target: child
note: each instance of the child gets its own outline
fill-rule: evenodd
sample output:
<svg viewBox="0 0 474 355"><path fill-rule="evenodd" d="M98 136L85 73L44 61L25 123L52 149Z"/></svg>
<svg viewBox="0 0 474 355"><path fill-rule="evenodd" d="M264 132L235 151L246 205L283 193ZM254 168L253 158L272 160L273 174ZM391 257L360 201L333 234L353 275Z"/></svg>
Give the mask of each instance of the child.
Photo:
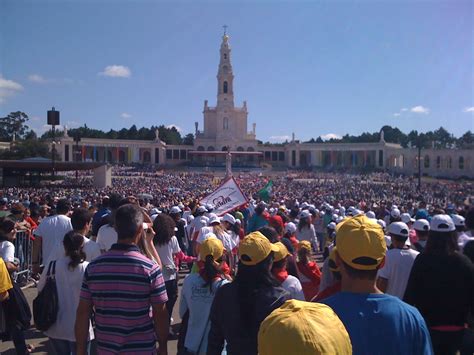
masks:
<svg viewBox="0 0 474 355"><path fill-rule="evenodd" d="M310 261L311 257L311 243L308 241L300 241L298 248L298 259L297 266L305 298L308 301L318 294L321 277L321 273L316 263L312 261Z"/></svg>
<svg viewBox="0 0 474 355"><path fill-rule="evenodd" d="M334 281L332 285L327 287L314 298L311 302L318 302L335 294L336 293L341 291L341 275L338 267L336 263L336 255L337 247L334 247L331 251L329 258L328 264L330 272L331 272L333 277L333 281Z"/></svg>
<svg viewBox="0 0 474 355"><path fill-rule="evenodd" d="M279 251L274 253L274 258L272 268L272 273L275 278L281 283L281 287L290 293L292 299L304 301L305 299L301 284L298 278L288 274L287 267L288 257L290 254L284 244L280 242L278 242L273 245L278 246Z"/></svg>

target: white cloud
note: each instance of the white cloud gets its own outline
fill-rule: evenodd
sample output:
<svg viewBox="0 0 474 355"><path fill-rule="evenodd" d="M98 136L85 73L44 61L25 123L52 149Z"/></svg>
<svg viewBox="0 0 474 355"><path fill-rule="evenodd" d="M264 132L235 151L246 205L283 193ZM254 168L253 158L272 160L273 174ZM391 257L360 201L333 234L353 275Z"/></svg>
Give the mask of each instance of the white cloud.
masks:
<svg viewBox="0 0 474 355"><path fill-rule="evenodd" d="M131 72L129 68L125 66L119 65L109 65L111 66L106 66L103 72L99 72L98 75L112 77L117 77L128 78L131 76Z"/></svg>
<svg viewBox="0 0 474 355"><path fill-rule="evenodd" d="M416 113L428 114L430 110L427 108L420 105L418 106L412 107L410 110L411 112Z"/></svg>
<svg viewBox="0 0 474 355"><path fill-rule="evenodd" d="M124 112L120 114L120 117L123 119L128 119L132 118L132 115L128 113Z"/></svg>
<svg viewBox="0 0 474 355"><path fill-rule="evenodd" d="M462 111L466 113L473 112L474 112L474 106L472 107L467 107Z"/></svg>
<svg viewBox="0 0 474 355"><path fill-rule="evenodd" d="M69 130L69 128L76 128L80 126L80 123L76 121L68 121L66 122L66 126Z"/></svg>
<svg viewBox="0 0 474 355"><path fill-rule="evenodd" d="M28 80L35 83L43 84L48 82L49 81L42 76L38 74L32 74L28 76Z"/></svg>
<svg viewBox="0 0 474 355"><path fill-rule="evenodd" d="M403 112L408 111L408 108L402 108L401 111Z"/></svg>
<svg viewBox="0 0 474 355"><path fill-rule="evenodd" d="M51 126L46 124L39 127L31 127L32 130L39 136L40 136L46 132L51 129Z"/></svg>
<svg viewBox="0 0 474 355"><path fill-rule="evenodd" d="M394 113L393 116L396 117L400 116L402 114L398 113Z"/></svg>
<svg viewBox="0 0 474 355"><path fill-rule="evenodd" d="M282 143L286 141L290 141L291 140L291 136L287 135L278 135L276 136L270 136L269 139L270 142L278 143Z"/></svg>
<svg viewBox="0 0 474 355"><path fill-rule="evenodd" d="M334 133L327 133L329 134L321 135L322 140L323 139L324 140L336 139L340 139L343 138L339 135Z"/></svg>
<svg viewBox="0 0 474 355"><path fill-rule="evenodd" d="M0 104L4 102L5 102L6 98L12 96L16 93L23 90L23 86L15 81L6 79L0 74Z"/></svg>
<svg viewBox="0 0 474 355"><path fill-rule="evenodd" d="M171 129L173 127L175 127L177 131L181 133L182 131L182 130L179 126L172 124L168 125L167 124L166 128Z"/></svg>

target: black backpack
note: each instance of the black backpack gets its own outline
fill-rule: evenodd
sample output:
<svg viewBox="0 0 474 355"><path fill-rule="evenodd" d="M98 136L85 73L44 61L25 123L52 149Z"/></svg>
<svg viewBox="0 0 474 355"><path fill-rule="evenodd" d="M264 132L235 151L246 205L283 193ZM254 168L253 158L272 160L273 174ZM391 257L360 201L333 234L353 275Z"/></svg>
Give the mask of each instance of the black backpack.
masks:
<svg viewBox="0 0 474 355"><path fill-rule="evenodd" d="M36 328L41 331L46 331L56 322L58 311L58 299L57 288L55 278L55 272L56 260L49 263L48 267L46 284L42 290L33 301L33 315Z"/></svg>

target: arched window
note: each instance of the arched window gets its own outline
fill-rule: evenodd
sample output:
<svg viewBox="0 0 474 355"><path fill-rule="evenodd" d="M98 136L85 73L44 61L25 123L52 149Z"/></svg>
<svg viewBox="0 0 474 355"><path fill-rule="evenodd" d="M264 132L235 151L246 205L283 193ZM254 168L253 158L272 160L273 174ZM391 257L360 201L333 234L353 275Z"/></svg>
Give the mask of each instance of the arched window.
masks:
<svg viewBox="0 0 474 355"><path fill-rule="evenodd" d="M442 157L438 156L436 162L436 168L439 169L441 168L441 158Z"/></svg>
<svg viewBox="0 0 474 355"><path fill-rule="evenodd" d="M197 150L199 151L203 151L206 149L202 146L198 146Z"/></svg>
<svg viewBox="0 0 474 355"><path fill-rule="evenodd" d="M227 117L224 117L223 122L223 128L224 130L228 130L229 128L229 121Z"/></svg>
<svg viewBox="0 0 474 355"><path fill-rule="evenodd" d="M223 56L225 60L226 58L227 60L227 54L225 52Z"/></svg>
<svg viewBox="0 0 474 355"><path fill-rule="evenodd" d="M244 148L240 146L237 148L237 151L244 151Z"/></svg>
<svg viewBox="0 0 474 355"><path fill-rule="evenodd" d="M206 149L209 151L215 151L215 148L212 146L210 146Z"/></svg>
<svg viewBox="0 0 474 355"><path fill-rule="evenodd" d="M459 169L462 170L464 169L464 158L465 157L461 156L459 158L458 166L459 164Z"/></svg>
<svg viewBox="0 0 474 355"><path fill-rule="evenodd" d="M429 168L430 166L430 158L427 154L424 158L424 166L425 168Z"/></svg>
<svg viewBox="0 0 474 355"><path fill-rule="evenodd" d="M254 148L250 147L248 147L247 150L249 152L254 152L255 151Z"/></svg>
<svg viewBox="0 0 474 355"><path fill-rule="evenodd" d="M223 86L223 92L224 94L228 93L228 85L227 81L224 81Z"/></svg>

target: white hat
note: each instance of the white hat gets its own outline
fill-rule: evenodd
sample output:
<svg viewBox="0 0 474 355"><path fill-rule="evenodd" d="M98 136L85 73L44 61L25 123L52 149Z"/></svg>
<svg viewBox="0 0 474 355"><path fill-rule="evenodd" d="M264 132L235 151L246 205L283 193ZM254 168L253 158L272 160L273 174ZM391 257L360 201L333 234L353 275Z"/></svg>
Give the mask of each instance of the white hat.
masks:
<svg viewBox="0 0 474 355"><path fill-rule="evenodd" d="M463 216L456 214L452 215L451 216L452 220L456 227L464 227L465 225L465 218Z"/></svg>
<svg viewBox="0 0 474 355"><path fill-rule="evenodd" d="M402 222L407 223L414 223L415 221L416 220L412 218L409 213L404 213L400 215Z"/></svg>
<svg viewBox="0 0 474 355"><path fill-rule="evenodd" d="M307 218L311 216L311 214L308 210L304 210L300 212L299 217L300 219L305 218Z"/></svg>
<svg viewBox="0 0 474 355"><path fill-rule="evenodd" d="M449 232L454 231L456 230L455 225L452 219L449 215L443 214L439 214L432 217L430 224L430 229L431 231L442 232Z"/></svg>
<svg viewBox="0 0 474 355"><path fill-rule="evenodd" d="M388 227L388 231L391 235L392 234L402 237L408 237L409 235L409 229L407 225L403 222L392 222Z"/></svg>
<svg viewBox="0 0 474 355"><path fill-rule="evenodd" d="M376 222L385 230L386 226L386 224L384 220L380 219L379 218Z"/></svg>
<svg viewBox="0 0 474 355"><path fill-rule="evenodd" d="M213 211L215 207L214 205L209 203L210 204L206 204L205 206L208 212L212 211L212 209Z"/></svg>
<svg viewBox="0 0 474 355"><path fill-rule="evenodd" d="M330 222L327 226L328 230L329 229L335 230L336 228L336 223L334 222Z"/></svg>
<svg viewBox="0 0 474 355"><path fill-rule="evenodd" d="M338 224L344 220L346 218L342 216L338 216L337 220L336 221L337 225Z"/></svg>
<svg viewBox="0 0 474 355"><path fill-rule="evenodd" d="M392 218L399 218L400 216L400 210L396 208L395 208L391 210L390 214Z"/></svg>
<svg viewBox="0 0 474 355"><path fill-rule="evenodd" d="M334 214L336 213L332 214L332 216L331 220L335 222L336 220L337 222L338 216L339 218L338 214Z"/></svg>
<svg viewBox="0 0 474 355"><path fill-rule="evenodd" d="M303 202L300 207L303 209L309 207L309 204L307 202Z"/></svg>
<svg viewBox="0 0 474 355"><path fill-rule="evenodd" d="M368 218L372 219L376 219L376 217L375 212L371 211L369 211L365 213L365 216Z"/></svg>
<svg viewBox="0 0 474 355"><path fill-rule="evenodd" d="M178 214L182 212L182 210L177 206L173 206L170 210L170 212L168 213L173 214Z"/></svg>
<svg viewBox="0 0 474 355"><path fill-rule="evenodd" d="M185 208L183 207L185 207L183 203L179 203L178 206L181 210Z"/></svg>
<svg viewBox="0 0 474 355"><path fill-rule="evenodd" d="M161 211L157 208L153 208L152 210L151 208L150 215L155 215L161 213Z"/></svg>
<svg viewBox="0 0 474 355"><path fill-rule="evenodd" d="M236 219L231 215L232 214L226 213L221 220L223 222L227 222L233 225L236 223Z"/></svg>
<svg viewBox="0 0 474 355"><path fill-rule="evenodd" d="M195 218L191 213L189 216L188 214L187 218L186 216L188 224L192 222Z"/></svg>
<svg viewBox="0 0 474 355"><path fill-rule="evenodd" d="M221 219L215 214L211 213L209 216L208 225L212 225L214 223L220 223L221 221Z"/></svg>
<svg viewBox="0 0 474 355"><path fill-rule="evenodd" d="M290 222L286 224L285 229L285 233L289 233L288 232L292 234L296 232L297 228L295 224L292 222Z"/></svg>
<svg viewBox="0 0 474 355"><path fill-rule="evenodd" d="M344 206L341 206L339 209L340 215L345 215L346 210Z"/></svg>
<svg viewBox="0 0 474 355"><path fill-rule="evenodd" d="M429 231L430 229L430 223L425 219L419 219L414 222L413 227L416 231Z"/></svg>
<svg viewBox="0 0 474 355"><path fill-rule="evenodd" d="M206 207L205 206L201 206L197 208L197 212L200 213L206 213L207 211Z"/></svg>

